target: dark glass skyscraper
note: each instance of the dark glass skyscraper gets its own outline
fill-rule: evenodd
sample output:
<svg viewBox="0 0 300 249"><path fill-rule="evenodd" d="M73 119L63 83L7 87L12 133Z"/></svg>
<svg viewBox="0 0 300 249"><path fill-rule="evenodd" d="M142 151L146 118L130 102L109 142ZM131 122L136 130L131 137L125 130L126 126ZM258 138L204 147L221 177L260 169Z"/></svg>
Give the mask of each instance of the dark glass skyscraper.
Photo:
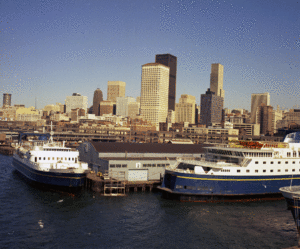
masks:
<svg viewBox="0 0 300 249"><path fill-rule="evenodd" d="M170 54L158 54L157 56L156 54L155 62L158 63L168 66L170 68L169 81L169 85L168 104L168 110L174 110L175 112L176 91L176 84L177 64L177 57L174 56Z"/></svg>

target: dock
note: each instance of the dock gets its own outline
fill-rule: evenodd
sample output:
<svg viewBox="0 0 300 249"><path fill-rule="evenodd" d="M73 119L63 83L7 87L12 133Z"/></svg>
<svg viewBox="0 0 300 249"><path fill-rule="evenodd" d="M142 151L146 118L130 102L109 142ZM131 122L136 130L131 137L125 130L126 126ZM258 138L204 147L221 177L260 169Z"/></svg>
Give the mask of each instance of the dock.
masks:
<svg viewBox="0 0 300 249"><path fill-rule="evenodd" d="M147 191L151 191L157 187L161 185L161 181L157 180L157 181L126 181L124 175L117 176L116 178L111 178L106 175L99 176L95 173L88 173L86 179L85 188L97 192L105 196L125 196L127 192Z"/></svg>
<svg viewBox="0 0 300 249"><path fill-rule="evenodd" d="M10 156L13 155L15 149L13 147L6 145L1 145L0 148L0 154L6 155Z"/></svg>

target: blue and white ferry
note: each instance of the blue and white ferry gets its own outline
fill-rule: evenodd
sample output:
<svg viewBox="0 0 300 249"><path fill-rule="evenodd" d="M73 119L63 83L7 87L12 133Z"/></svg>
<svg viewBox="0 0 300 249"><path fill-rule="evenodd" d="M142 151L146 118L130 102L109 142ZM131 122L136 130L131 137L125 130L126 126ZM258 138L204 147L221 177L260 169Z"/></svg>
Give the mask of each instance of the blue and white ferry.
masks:
<svg viewBox="0 0 300 249"><path fill-rule="evenodd" d="M88 164L79 161L79 152L70 148L65 147L63 143L53 141L52 132L50 138L46 143L42 141L34 141L27 144L24 143L17 148L16 152L13 156L13 165L15 169L32 182L54 187L73 188L83 187L88 169Z"/></svg>
<svg viewBox="0 0 300 249"><path fill-rule="evenodd" d="M195 158L191 159L183 158L178 160L177 164L166 169L163 181L160 188L163 197L171 199L177 199L181 201L198 201L202 202L215 201L240 201L266 199L274 199L283 198L279 190L280 187L286 186L290 185L291 180L295 185L300 185L300 133L292 133L287 135L283 142L243 142L215 147L206 147L206 152L202 158Z"/></svg>

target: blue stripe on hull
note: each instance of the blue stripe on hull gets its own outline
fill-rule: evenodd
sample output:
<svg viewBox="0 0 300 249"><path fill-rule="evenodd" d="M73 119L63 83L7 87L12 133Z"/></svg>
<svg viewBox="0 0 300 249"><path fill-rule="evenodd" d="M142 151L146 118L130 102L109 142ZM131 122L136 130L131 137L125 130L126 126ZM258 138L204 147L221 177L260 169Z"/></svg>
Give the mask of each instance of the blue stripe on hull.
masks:
<svg viewBox="0 0 300 249"><path fill-rule="evenodd" d="M31 181L53 186L64 187L80 187L84 185L86 174L82 173L83 174L69 173L64 173L46 172L35 170L29 167L25 164L13 158L13 165L18 172L19 172Z"/></svg>
<svg viewBox="0 0 300 249"><path fill-rule="evenodd" d="M166 171L163 182L161 187L167 189L174 194L191 195L191 194L198 195L230 195L234 196L245 195L255 195L278 194L280 193L279 188L285 186L290 185L292 178L293 180L293 185L300 185L300 175L274 176L232 176L200 175Z"/></svg>

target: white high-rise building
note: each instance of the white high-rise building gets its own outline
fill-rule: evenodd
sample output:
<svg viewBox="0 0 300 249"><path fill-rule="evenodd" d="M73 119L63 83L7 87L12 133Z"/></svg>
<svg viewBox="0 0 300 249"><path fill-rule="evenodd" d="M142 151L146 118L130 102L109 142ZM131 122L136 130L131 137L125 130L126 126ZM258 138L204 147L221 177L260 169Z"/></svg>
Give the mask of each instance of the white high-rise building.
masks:
<svg viewBox="0 0 300 249"><path fill-rule="evenodd" d="M269 93L265 92L267 93L263 93L253 94L251 96L251 113L250 122L256 124L254 123L258 123L257 116L258 107L260 107L262 103L263 104L267 106L271 105L270 104L270 97Z"/></svg>
<svg viewBox="0 0 300 249"><path fill-rule="evenodd" d="M123 116L123 117L127 117L128 115L128 107L129 103L134 102L135 102L135 98L131 97L117 97L116 100L116 115Z"/></svg>
<svg viewBox="0 0 300 249"><path fill-rule="evenodd" d="M215 95L219 96L224 98L225 92L223 89L223 76L224 66L218 63L214 63L216 64L211 64L210 84L210 91L215 93Z"/></svg>
<svg viewBox="0 0 300 249"><path fill-rule="evenodd" d="M81 96L81 95L77 93L73 93L73 95L71 96L67 96L65 101L66 107L66 113L70 113L72 109L80 108L81 109L85 109L83 110L87 111L88 100L87 96Z"/></svg>
<svg viewBox="0 0 300 249"><path fill-rule="evenodd" d="M168 103L169 81L169 67L158 63L149 63L142 66L141 94L141 114L143 118L149 121L159 129L159 122L165 122L168 114Z"/></svg>

